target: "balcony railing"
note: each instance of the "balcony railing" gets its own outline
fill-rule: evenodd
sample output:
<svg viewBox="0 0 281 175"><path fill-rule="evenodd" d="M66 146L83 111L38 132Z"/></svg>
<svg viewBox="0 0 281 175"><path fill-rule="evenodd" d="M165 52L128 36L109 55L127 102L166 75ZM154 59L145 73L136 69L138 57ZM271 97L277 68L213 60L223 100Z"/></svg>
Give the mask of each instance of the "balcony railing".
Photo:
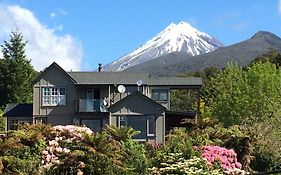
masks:
<svg viewBox="0 0 281 175"><path fill-rule="evenodd" d="M103 104L103 100L101 99L78 99L76 102L76 112L107 112L107 107Z"/></svg>

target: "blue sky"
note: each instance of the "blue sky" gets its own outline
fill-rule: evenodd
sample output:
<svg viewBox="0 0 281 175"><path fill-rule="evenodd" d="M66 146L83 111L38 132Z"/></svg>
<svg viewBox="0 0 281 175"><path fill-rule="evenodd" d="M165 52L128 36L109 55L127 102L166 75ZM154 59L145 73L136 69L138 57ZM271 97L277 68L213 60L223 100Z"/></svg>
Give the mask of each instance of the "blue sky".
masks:
<svg viewBox="0 0 281 175"><path fill-rule="evenodd" d="M105 64L109 63L130 52L144 43L166 27L172 22L177 23L181 21L187 22L199 30L207 33L221 41L226 45L230 45L246 39L250 37L258 31L263 30L271 32L281 37L281 2L277 0L199 0L195 1L183 0L88 0L81 1L73 0L0 0L0 42L7 40L10 30L16 30L21 31L28 42L27 53L28 58L32 59L32 63L37 70L41 70L55 60L64 68L68 70L95 70L99 62Z"/></svg>

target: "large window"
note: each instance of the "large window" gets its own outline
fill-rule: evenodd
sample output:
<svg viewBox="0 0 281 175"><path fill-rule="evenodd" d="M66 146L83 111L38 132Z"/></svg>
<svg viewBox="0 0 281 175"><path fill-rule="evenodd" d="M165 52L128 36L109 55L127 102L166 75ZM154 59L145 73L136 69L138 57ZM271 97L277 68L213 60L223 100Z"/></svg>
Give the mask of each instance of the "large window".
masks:
<svg viewBox="0 0 281 175"><path fill-rule="evenodd" d="M145 140L150 136L155 136L155 126L156 128L155 120L155 116L151 115L147 116L120 116L119 119L119 126L126 126L131 127L135 130L140 132L141 133L133 137L134 139Z"/></svg>
<svg viewBox="0 0 281 175"><path fill-rule="evenodd" d="M86 126L92 130L92 131L97 132L101 131L102 125L102 120L100 119L81 119L81 124Z"/></svg>
<svg viewBox="0 0 281 175"><path fill-rule="evenodd" d="M35 118L35 124L47 124L47 118L45 117L37 117L39 118Z"/></svg>
<svg viewBox="0 0 281 175"><path fill-rule="evenodd" d="M42 104L45 106L53 106L62 105L66 105L66 88L64 87L43 87L42 90Z"/></svg>
<svg viewBox="0 0 281 175"><path fill-rule="evenodd" d="M168 90L164 89L155 89L153 90L152 91L152 99L156 101L168 101Z"/></svg>
<svg viewBox="0 0 281 175"><path fill-rule="evenodd" d="M21 118L13 118L9 119L8 124L9 122L9 126L8 130L17 130L19 125L22 125L26 123L32 124L33 123L32 118L25 118L19 117Z"/></svg>

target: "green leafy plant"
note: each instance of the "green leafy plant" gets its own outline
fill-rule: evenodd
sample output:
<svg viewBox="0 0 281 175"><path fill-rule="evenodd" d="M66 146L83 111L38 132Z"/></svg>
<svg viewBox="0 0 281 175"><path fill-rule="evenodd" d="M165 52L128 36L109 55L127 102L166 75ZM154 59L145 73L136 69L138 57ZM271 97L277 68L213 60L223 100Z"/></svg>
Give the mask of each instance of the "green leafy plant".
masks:
<svg viewBox="0 0 281 175"><path fill-rule="evenodd" d="M136 141L129 139L129 140L121 142L125 149L126 154L125 158L125 162L127 165L129 169L132 174L147 174L147 172L149 165L149 161L147 157L146 156L146 152L144 144L141 144Z"/></svg>
<svg viewBox="0 0 281 175"><path fill-rule="evenodd" d="M136 135L140 133L140 131L137 131L130 127L123 126L119 127L115 126L107 126L105 130L114 140L121 141L125 141L130 139L135 135Z"/></svg>

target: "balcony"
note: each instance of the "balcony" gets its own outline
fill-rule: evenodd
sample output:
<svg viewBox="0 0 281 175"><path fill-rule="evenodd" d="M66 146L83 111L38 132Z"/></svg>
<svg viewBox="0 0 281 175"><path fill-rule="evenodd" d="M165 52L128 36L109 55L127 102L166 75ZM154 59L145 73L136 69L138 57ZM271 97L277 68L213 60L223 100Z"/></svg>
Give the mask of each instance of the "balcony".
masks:
<svg viewBox="0 0 281 175"><path fill-rule="evenodd" d="M92 112L107 112L107 107L103 104L103 100L101 99L80 99L76 100L76 112L82 113L87 112L91 113Z"/></svg>

